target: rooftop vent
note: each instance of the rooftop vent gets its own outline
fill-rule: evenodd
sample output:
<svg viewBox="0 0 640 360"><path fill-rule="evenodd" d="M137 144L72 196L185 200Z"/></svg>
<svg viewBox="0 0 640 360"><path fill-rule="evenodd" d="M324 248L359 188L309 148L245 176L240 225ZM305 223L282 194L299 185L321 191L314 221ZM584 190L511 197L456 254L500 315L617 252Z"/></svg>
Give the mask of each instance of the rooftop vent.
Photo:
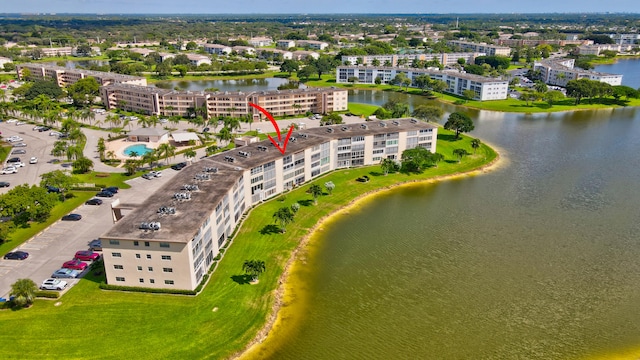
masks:
<svg viewBox="0 0 640 360"><path fill-rule="evenodd" d="M198 185L192 184L185 184L181 189L181 190L192 191L198 191L199 189Z"/></svg>
<svg viewBox="0 0 640 360"><path fill-rule="evenodd" d="M190 200L191 198L191 193L187 192L177 192L179 193L175 193L173 197L177 200Z"/></svg>
<svg viewBox="0 0 640 360"><path fill-rule="evenodd" d="M139 227L139 229L146 230L160 230L161 226L160 222L142 222Z"/></svg>
<svg viewBox="0 0 640 360"><path fill-rule="evenodd" d="M250 152L240 151L239 150L239 154L241 157L245 157L245 158L250 156L251 154Z"/></svg>
<svg viewBox="0 0 640 360"><path fill-rule="evenodd" d="M216 173L218 172L218 168L216 167L204 167L203 171L206 173Z"/></svg>
<svg viewBox="0 0 640 360"><path fill-rule="evenodd" d="M410 122L414 124L418 123L418 120L412 118L410 121Z"/></svg>
<svg viewBox="0 0 640 360"><path fill-rule="evenodd" d="M293 142L295 142L297 140L296 137L290 137L290 141Z"/></svg>
<svg viewBox="0 0 640 360"><path fill-rule="evenodd" d="M380 122L379 124L381 127L385 127L388 125L384 122Z"/></svg>
<svg viewBox="0 0 640 360"><path fill-rule="evenodd" d="M195 180L201 180L199 181L209 180L211 179L211 175L208 173L198 173L200 174L196 174L194 177Z"/></svg>
<svg viewBox="0 0 640 360"><path fill-rule="evenodd" d="M362 124L359 126L363 129L368 129L368 125L366 124Z"/></svg>
<svg viewBox="0 0 640 360"><path fill-rule="evenodd" d="M163 206L159 208L157 212L159 214L174 215L176 211L175 208L176 207L169 207Z"/></svg>
<svg viewBox="0 0 640 360"><path fill-rule="evenodd" d="M308 138L308 135L303 133L299 133L298 136L302 138L306 138L304 139Z"/></svg>
<svg viewBox="0 0 640 360"><path fill-rule="evenodd" d="M235 161L235 158L231 156L225 156L224 159L226 161L232 163Z"/></svg>
<svg viewBox="0 0 640 360"><path fill-rule="evenodd" d="M264 152L268 151L268 148L265 146L261 146L263 145L257 147L259 151L266 151Z"/></svg>
<svg viewBox="0 0 640 360"><path fill-rule="evenodd" d="M346 126L345 126L341 127L342 132L343 131L346 131L350 129Z"/></svg>
<svg viewBox="0 0 640 360"><path fill-rule="evenodd" d="M401 124L399 122L394 120L393 122L392 120L392 124L398 126Z"/></svg>
<svg viewBox="0 0 640 360"><path fill-rule="evenodd" d="M333 128L328 128L325 130L329 133L333 133Z"/></svg>

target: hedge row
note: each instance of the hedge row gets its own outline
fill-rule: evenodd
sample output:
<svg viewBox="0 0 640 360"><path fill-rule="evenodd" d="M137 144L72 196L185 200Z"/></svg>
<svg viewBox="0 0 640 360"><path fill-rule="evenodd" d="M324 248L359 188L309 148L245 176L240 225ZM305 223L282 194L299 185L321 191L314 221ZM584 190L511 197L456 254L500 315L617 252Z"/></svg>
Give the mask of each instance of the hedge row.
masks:
<svg viewBox="0 0 640 360"><path fill-rule="evenodd" d="M197 291L193 290L170 289L158 288L133 287L116 285L112 285L102 282L99 287L104 290L113 290L134 292L157 293L169 294L188 295L196 295Z"/></svg>
<svg viewBox="0 0 640 360"><path fill-rule="evenodd" d="M47 298L56 299L60 297L60 293L56 291L50 290L39 290L35 292L35 297L43 298Z"/></svg>

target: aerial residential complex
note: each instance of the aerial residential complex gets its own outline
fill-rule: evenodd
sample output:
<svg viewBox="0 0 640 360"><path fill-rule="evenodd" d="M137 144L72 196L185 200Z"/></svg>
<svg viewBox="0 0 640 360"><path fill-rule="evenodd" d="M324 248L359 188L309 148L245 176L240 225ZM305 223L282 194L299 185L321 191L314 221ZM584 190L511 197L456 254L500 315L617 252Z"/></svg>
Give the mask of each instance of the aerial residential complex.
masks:
<svg viewBox="0 0 640 360"><path fill-rule="evenodd" d="M406 118L376 122L370 122L354 125L338 125L314 128L294 133L287 146L287 152L284 156L268 141L262 141L211 156L185 168L142 204L124 216L118 204L114 204L114 217L118 220L112 229L101 237L102 242L107 282L115 285L192 290L196 288L223 246L240 221L244 212L256 204L309 181L332 170L357 166L378 164L383 158L399 159L405 149L423 147L432 152L436 152L437 126L413 119Z"/></svg>
<svg viewBox="0 0 640 360"><path fill-rule="evenodd" d="M76 69L43 64L26 63L17 65L18 77L22 79L27 69L31 79L53 79L60 87L70 85L83 78L94 77L100 85L100 95L107 110L116 108L150 115L175 116L187 116L196 109L203 109L207 118L222 116L241 116L252 115L258 119L263 119L262 113L248 104L254 103L262 107L275 116L297 115L309 112L325 114L336 111L344 111L348 109L348 91L343 89L327 88L307 88L303 89L247 92L208 92L176 91L147 86L146 78L113 73Z"/></svg>
<svg viewBox="0 0 640 360"><path fill-rule="evenodd" d="M502 46L483 43L479 43L457 40L449 40L446 45L450 46L457 47L464 51L469 51L481 53L485 53L489 56L499 55L502 56L510 56L511 52L511 48L509 47Z"/></svg>
<svg viewBox="0 0 640 360"><path fill-rule="evenodd" d="M622 75L603 73L574 68L575 59L545 59L547 60L537 61L534 64L534 70L539 70L543 81L548 85L566 86L568 81L580 79L584 78L607 83L611 85L622 85Z"/></svg>
<svg viewBox="0 0 640 360"><path fill-rule="evenodd" d="M458 59L464 59L466 64L473 64L477 56L486 56L486 53L470 52L463 53L433 53L429 54L425 53L413 54L396 54L374 55L344 55L341 59L343 65L356 65L373 66L376 59L379 65L395 67L400 65L401 63L410 64L415 60L424 61L431 61L436 60L441 64L446 66L458 63Z"/></svg>
<svg viewBox="0 0 640 360"><path fill-rule="evenodd" d="M337 83L348 83L351 78L357 78L359 83L370 84L374 84L376 78L379 78L383 84L388 84L398 73L404 73L414 84L416 78L421 75L427 75L433 80L441 80L447 84L445 91L451 93L462 96L465 90L473 90L476 95L473 99L480 100L499 100L507 98L508 86L508 81L455 71L443 71L427 69L402 68L382 67L371 67L339 66L336 71L336 79Z"/></svg>

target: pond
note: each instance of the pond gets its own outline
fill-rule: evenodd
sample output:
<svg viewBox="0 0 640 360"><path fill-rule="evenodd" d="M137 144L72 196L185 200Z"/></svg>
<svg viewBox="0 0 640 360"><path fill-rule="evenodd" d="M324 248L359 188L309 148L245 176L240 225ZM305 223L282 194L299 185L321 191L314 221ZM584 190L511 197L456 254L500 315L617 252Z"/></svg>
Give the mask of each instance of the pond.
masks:
<svg viewBox="0 0 640 360"><path fill-rule="evenodd" d="M178 81L166 81L155 83L154 85L160 88L167 89L176 89L194 91L201 91L210 88L215 88L221 91L240 91L247 92L254 91L277 90L278 86L288 83L288 79L280 78L260 78L258 79L217 80L200 80Z"/></svg>

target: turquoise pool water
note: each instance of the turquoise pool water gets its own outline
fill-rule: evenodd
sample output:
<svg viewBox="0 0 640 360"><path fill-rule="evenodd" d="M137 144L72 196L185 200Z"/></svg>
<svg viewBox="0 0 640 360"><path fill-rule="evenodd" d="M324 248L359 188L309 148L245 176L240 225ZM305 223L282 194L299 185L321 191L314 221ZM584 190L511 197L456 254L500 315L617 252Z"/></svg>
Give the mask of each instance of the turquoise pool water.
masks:
<svg viewBox="0 0 640 360"><path fill-rule="evenodd" d="M124 154L130 157L133 152L134 152L138 154L138 156L142 156L154 150L152 149L147 147L146 145L142 144L136 144L138 145L133 145L126 148L125 147Z"/></svg>

